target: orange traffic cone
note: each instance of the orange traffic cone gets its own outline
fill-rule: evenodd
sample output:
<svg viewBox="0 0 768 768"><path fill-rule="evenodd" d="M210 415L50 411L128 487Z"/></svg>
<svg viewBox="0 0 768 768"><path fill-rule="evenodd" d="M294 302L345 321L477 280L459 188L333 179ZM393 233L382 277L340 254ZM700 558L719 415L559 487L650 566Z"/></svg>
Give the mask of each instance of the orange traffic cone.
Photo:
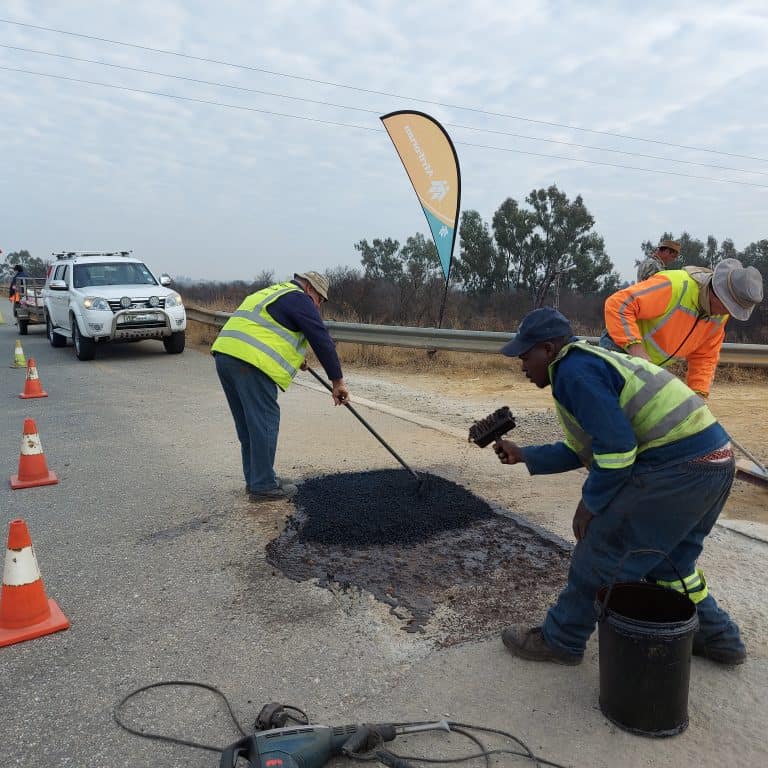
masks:
<svg viewBox="0 0 768 768"><path fill-rule="evenodd" d="M49 471L35 423L33 419L27 418L24 422L18 471L18 475L11 475L10 483L12 490L53 484L57 484L59 480L55 473Z"/></svg>
<svg viewBox="0 0 768 768"><path fill-rule="evenodd" d="M54 600L47 597L26 523L19 518L10 522L8 541L0 600L0 647L32 639L68 628L70 624Z"/></svg>
<svg viewBox="0 0 768 768"><path fill-rule="evenodd" d="M19 396L21 399L41 398L49 396L47 392L43 391L37 370L34 358L29 358L27 362L27 373L24 390Z"/></svg>

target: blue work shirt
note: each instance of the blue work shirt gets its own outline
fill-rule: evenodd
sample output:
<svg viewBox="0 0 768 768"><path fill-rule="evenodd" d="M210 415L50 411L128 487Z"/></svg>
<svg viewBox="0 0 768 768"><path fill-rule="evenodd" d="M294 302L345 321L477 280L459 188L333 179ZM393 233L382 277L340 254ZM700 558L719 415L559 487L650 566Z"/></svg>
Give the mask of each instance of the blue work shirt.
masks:
<svg viewBox="0 0 768 768"><path fill-rule="evenodd" d="M552 386L553 395L575 418L592 440L593 453L626 453L637 447L637 440L631 424L621 408L619 398L626 381L610 363L595 355L573 348L558 364ZM592 465L582 489L583 502L592 514L597 515L604 511L633 474L672 464L680 464L705 455L720 448L728 442L729 436L718 422L694 435L670 444L648 449L638 455L633 465L618 469L607 469ZM552 474L576 469L582 466L580 459L564 442L522 448L525 462L530 474Z"/></svg>
<svg viewBox="0 0 768 768"><path fill-rule="evenodd" d="M9 291L11 291L14 289L17 279L22 278L27 278L28 274L23 270L19 272L14 272L10 282Z"/></svg>
<svg viewBox="0 0 768 768"><path fill-rule="evenodd" d="M335 344L326 327L315 304L308 294L302 290L289 292L272 302L267 308L268 314L277 322L292 332L303 333L331 381L342 379L342 371ZM291 281L296 285L301 287L297 282Z"/></svg>

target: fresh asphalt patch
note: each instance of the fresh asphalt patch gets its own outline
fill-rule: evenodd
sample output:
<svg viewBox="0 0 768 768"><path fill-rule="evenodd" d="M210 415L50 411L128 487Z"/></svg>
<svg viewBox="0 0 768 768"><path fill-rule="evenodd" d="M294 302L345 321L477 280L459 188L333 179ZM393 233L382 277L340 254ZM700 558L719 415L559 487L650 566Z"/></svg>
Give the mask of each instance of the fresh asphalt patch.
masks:
<svg viewBox="0 0 768 768"><path fill-rule="evenodd" d="M451 645L485 636L512 622L536 622L566 581L570 552L566 543L500 513L464 487L435 475L427 475L421 486L404 470L384 470L330 475L314 478L303 484L294 500L295 510L282 533L267 546L267 560L294 581L316 580L321 586L335 590L364 590L389 606L393 615L402 620L402 628L409 632L427 632L442 645Z"/></svg>

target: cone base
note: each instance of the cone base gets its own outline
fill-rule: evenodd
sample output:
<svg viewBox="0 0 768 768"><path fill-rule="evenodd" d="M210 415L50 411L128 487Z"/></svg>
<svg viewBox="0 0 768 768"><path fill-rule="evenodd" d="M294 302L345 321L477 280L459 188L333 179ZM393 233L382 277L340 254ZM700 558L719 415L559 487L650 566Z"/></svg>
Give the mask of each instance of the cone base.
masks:
<svg viewBox="0 0 768 768"><path fill-rule="evenodd" d="M48 393L43 391L37 394L28 394L22 393L18 396L23 399L28 399L48 397Z"/></svg>
<svg viewBox="0 0 768 768"><path fill-rule="evenodd" d="M7 629L0 627L0 647L2 647L32 639L66 629L71 625L54 600L50 599L48 601L51 613L50 618L36 624L21 628Z"/></svg>
<svg viewBox="0 0 768 768"><path fill-rule="evenodd" d="M12 364L9 366L10 368L21 369L26 369L26 363L22 364Z"/></svg>
<svg viewBox="0 0 768 768"><path fill-rule="evenodd" d="M48 475L40 479L24 481L25 480L19 480L19 475L12 475L10 479L10 486L13 490L34 487L57 484L59 483L59 479L55 473L49 471Z"/></svg>

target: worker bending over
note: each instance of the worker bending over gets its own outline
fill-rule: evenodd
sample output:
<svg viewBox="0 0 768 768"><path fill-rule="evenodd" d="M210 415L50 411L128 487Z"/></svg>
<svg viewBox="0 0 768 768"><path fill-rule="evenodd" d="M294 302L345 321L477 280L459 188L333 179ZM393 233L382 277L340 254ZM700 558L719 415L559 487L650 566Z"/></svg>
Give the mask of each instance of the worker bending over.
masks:
<svg viewBox="0 0 768 768"><path fill-rule="evenodd" d="M286 390L299 369L304 369L307 345L311 346L332 383L332 397L336 406L350 399L335 346L320 316L319 308L328 298L329 281L319 273L313 271L294 275L293 281L273 285L248 296L226 322L212 346L217 372L231 411L241 446L242 462L247 494L252 502L292 497L296 492L297 486L276 476L274 470L280 415L276 390Z"/></svg>
<svg viewBox="0 0 768 768"><path fill-rule="evenodd" d="M573 520L575 543L567 584L541 626L514 625L503 631L502 641L513 654L526 659L578 665L596 622L594 603L598 589L617 577L628 582L645 578L680 591L685 591L664 556L649 553L627 559L620 574L615 573L624 554L631 550L654 549L665 552L682 575L698 613L699 629L694 638L693 653L726 664L741 664L747 655L737 626L717 604L697 563L704 540L724 507L734 476L734 460L728 436L701 398L677 378L646 360L602 349L574 338L569 321L555 309L541 308L526 315L515 338L501 350L507 356L521 358L523 372L538 388L550 387L565 435L563 443L523 447L507 440L496 441L495 450L503 464L525 463L530 474L552 474L587 466L589 470Z"/></svg>
<svg viewBox="0 0 768 768"><path fill-rule="evenodd" d="M600 346L645 359L662 366L676 359L687 359L687 384L700 395L707 397L713 382L725 333L725 326L729 316L741 321L748 320L754 308L763 299L763 283L761 274L754 266L744 267L737 259L725 259L716 265L714 271L701 267L695 267L659 272L648 279L614 293L606 299L604 311L607 331L600 340Z"/></svg>

